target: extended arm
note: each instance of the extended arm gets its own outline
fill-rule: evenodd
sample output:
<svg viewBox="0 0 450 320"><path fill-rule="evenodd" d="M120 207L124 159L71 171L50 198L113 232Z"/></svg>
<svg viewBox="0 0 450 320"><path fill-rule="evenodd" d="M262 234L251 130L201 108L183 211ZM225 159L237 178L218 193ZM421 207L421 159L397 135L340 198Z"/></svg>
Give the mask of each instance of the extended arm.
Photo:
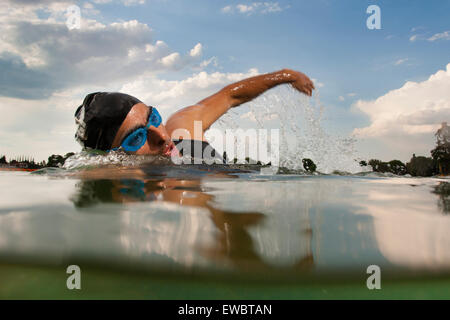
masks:
<svg viewBox="0 0 450 320"><path fill-rule="evenodd" d="M252 100L269 89L281 84L289 83L300 92L311 95L314 88L312 81L303 73L287 69L286 69L245 79L227 86L218 92L202 100L195 105L184 108L172 115L167 121L166 126L169 135L178 128L187 129L193 138L194 121L202 121L202 139L204 130L205 131L218 119L231 108Z"/></svg>

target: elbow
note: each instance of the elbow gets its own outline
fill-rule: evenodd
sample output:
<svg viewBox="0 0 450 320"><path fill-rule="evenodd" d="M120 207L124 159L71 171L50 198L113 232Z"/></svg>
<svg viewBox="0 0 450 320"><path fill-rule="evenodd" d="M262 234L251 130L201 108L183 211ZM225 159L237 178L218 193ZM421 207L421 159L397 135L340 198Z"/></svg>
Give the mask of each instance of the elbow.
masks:
<svg viewBox="0 0 450 320"><path fill-rule="evenodd" d="M228 100L231 107L235 107L252 99L251 98L249 92L249 91L246 85L241 83L242 84L236 84L230 85L224 88L224 99Z"/></svg>

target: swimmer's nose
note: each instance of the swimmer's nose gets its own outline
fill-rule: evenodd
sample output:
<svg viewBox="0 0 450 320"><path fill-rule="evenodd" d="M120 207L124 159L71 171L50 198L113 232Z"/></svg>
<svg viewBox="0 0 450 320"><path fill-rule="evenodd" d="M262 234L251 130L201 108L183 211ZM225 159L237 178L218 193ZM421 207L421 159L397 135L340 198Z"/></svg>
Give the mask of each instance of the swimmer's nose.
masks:
<svg viewBox="0 0 450 320"><path fill-rule="evenodd" d="M160 125L160 126L156 128L152 126L148 128L148 140L150 145L154 147L163 148L168 144L170 143L170 139L163 125Z"/></svg>

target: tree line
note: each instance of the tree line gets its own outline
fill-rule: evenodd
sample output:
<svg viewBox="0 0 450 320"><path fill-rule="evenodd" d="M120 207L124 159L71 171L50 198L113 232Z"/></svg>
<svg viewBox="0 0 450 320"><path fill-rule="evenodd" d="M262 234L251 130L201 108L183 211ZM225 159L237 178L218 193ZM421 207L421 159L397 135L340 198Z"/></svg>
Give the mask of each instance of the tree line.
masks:
<svg viewBox="0 0 450 320"><path fill-rule="evenodd" d="M376 159L372 159L368 161L363 160L358 163L363 167L369 164L374 172L391 173L398 175L424 176L445 175L450 174L450 128L447 124L447 122L443 122L441 128L435 133L436 141L436 147L430 151L431 157L419 156L413 155L409 162L405 163L399 160L393 160L386 162ZM45 167L60 167L65 163L66 159L75 154L71 152L64 155L65 156L54 154L49 156L47 161L36 163L32 157L20 156L13 159L8 162L5 155L0 156L0 167L5 166L10 166L28 169L37 169ZM311 159L302 159L302 164L304 169L309 172L316 172L316 166ZM245 159L249 162L249 158ZM255 163L261 164L259 161ZM233 162L236 163L237 159Z"/></svg>
<svg viewBox="0 0 450 320"><path fill-rule="evenodd" d="M359 162L361 166L371 165L373 171L384 173L388 172L398 175L410 174L412 176L422 176L424 177L438 175L448 175L450 172L450 128L445 121L443 122L441 128L435 133L436 141L435 148L430 151L431 157L419 156L413 155L409 162L405 164L399 160L393 160L388 162L384 162L376 159L372 159L367 162L363 161Z"/></svg>
<svg viewBox="0 0 450 320"><path fill-rule="evenodd" d="M46 167L59 167L64 164L66 159L75 154L75 153L71 152L64 155L65 156L59 155L54 154L49 156L47 161L35 162L34 157L20 156L13 158L8 161L7 162L6 155L0 156L0 167L14 167L24 169L38 169Z"/></svg>

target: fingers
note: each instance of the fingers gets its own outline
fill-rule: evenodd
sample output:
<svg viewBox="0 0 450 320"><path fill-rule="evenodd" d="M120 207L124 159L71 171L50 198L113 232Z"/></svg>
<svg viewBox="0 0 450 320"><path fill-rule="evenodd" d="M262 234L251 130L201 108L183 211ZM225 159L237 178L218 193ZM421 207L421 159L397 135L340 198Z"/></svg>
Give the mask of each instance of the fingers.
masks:
<svg viewBox="0 0 450 320"><path fill-rule="evenodd" d="M310 80L309 82L305 84L305 88L307 92L307 95L312 96L312 92L315 88L313 83Z"/></svg>
<svg viewBox="0 0 450 320"><path fill-rule="evenodd" d="M311 80L310 78L305 75L303 75L304 77L304 83L302 87L306 90L304 92L309 96L313 95L312 94L312 92L315 88L314 84Z"/></svg>
<svg viewBox="0 0 450 320"><path fill-rule="evenodd" d="M299 91L309 96L312 96L312 92L315 88L314 84L313 83L310 79L305 76L305 78L301 79L294 83L291 85Z"/></svg>
<svg viewBox="0 0 450 320"><path fill-rule="evenodd" d="M310 96L312 95L312 89L305 87L304 86L301 90L301 92L302 92L307 95Z"/></svg>
<svg viewBox="0 0 450 320"><path fill-rule="evenodd" d="M306 85L291 84L297 90L309 96L313 95L312 94L312 89Z"/></svg>
<svg viewBox="0 0 450 320"><path fill-rule="evenodd" d="M307 86L312 89L316 89L315 88L313 81L307 77Z"/></svg>

